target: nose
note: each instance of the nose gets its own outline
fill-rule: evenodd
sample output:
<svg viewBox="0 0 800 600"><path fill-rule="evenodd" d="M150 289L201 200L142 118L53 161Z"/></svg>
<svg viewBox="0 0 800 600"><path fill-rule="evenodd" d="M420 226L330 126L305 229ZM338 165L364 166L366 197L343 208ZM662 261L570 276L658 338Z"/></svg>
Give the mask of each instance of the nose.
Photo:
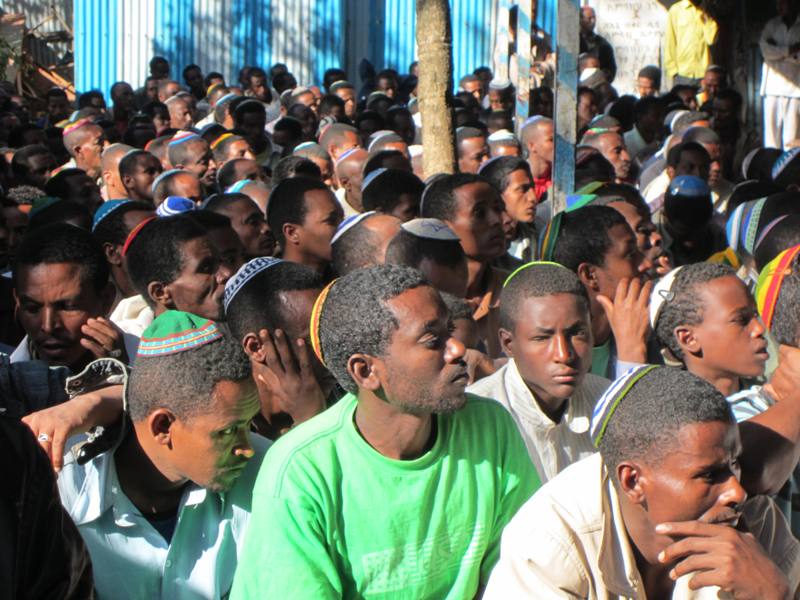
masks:
<svg viewBox="0 0 800 600"><path fill-rule="evenodd" d="M466 349L463 343L452 335L447 341L445 351L445 361L449 363L457 362L465 356Z"/></svg>
<svg viewBox="0 0 800 600"><path fill-rule="evenodd" d="M268 223L267 225L266 221L262 221L259 228L259 232L261 235L265 235L270 231L269 228Z"/></svg>
<svg viewBox="0 0 800 600"><path fill-rule="evenodd" d="M241 434L234 448L233 452L234 456L240 456L248 459L254 457L254 451L252 447L247 429L241 429Z"/></svg>
<svg viewBox="0 0 800 600"><path fill-rule="evenodd" d="M221 263L216 273L216 279L219 285L224 285L232 275L231 269L227 266Z"/></svg>
<svg viewBox="0 0 800 600"><path fill-rule="evenodd" d="M652 233L649 236L649 241L652 247L661 247L663 243L663 239L660 233L657 229L654 229Z"/></svg>
<svg viewBox="0 0 800 600"><path fill-rule="evenodd" d="M763 337L765 331L765 327L760 317L754 316L750 323L751 327L750 335L754 338L758 338Z"/></svg>
<svg viewBox="0 0 800 600"><path fill-rule="evenodd" d="M57 328L58 324L58 313L51 308L45 307L42 312L42 316L41 327L42 331L49 334Z"/></svg>
<svg viewBox="0 0 800 600"><path fill-rule="evenodd" d="M555 362L563 363L569 361L572 353L570 345L565 335L561 334L554 336L554 347L553 358Z"/></svg>
<svg viewBox="0 0 800 600"><path fill-rule="evenodd" d="M735 473L731 473L728 479L725 483L725 487L719 497L719 503L731 507L736 507L742 504L747 498L747 493L744 489Z"/></svg>

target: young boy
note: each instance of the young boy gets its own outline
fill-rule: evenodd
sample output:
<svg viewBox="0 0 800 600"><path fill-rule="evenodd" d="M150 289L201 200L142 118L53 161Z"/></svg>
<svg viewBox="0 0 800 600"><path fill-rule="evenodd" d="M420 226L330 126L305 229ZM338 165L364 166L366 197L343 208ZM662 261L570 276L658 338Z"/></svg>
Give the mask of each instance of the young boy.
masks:
<svg viewBox="0 0 800 600"><path fill-rule="evenodd" d="M543 481L547 481L571 464L594 453L588 427L596 401L609 385L610 381L590 373L593 343L588 295L579 278L568 269L555 263L535 262L521 267L507 279L500 297L500 340L502 348L511 360L494 374L473 384L468 390L475 394L496 399L507 408L514 418L534 464Z"/></svg>

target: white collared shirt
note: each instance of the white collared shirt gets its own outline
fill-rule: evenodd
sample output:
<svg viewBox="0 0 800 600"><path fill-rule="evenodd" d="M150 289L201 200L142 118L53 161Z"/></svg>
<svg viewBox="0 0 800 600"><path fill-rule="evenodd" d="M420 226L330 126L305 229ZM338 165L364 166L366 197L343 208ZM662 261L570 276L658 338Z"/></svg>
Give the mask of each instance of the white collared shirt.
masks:
<svg viewBox="0 0 800 600"><path fill-rule="evenodd" d="M154 311L149 307L144 299L141 295L134 296L122 299L117 305L109 317L109 320L115 324L124 332L140 338L144 331L154 321Z"/></svg>
<svg viewBox="0 0 800 600"><path fill-rule="evenodd" d="M559 423L555 423L544 413L520 375L514 359L510 359L507 364L491 375L476 382L468 388L469 392L496 400L510 412L522 436L531 459L543 483L551 479L566 467L592 454L596 451L591 441L589 431L592 415L596 402L611 383L607 379L588 373L573 395L567 402L567 407Z"/></svg>
<svg viewBox="0 0 800 600"><path fill-rule="evenodd" d="M534 598L541 600L581 599L590 600L640 600L647 597L621 514L618 496L600 455L596 454L569 467L534 494L506 527L502 536L500 560L492 573L483 597L487 600ZM800 543L792 536L785 519L772 500L764 496L757 496L743 504L743 521L788 580L793 594L800 583ZM694 591L688 588L691 572L677 580L671 598L675 600L707 600L729 597L717 587L707 587Z"/></svg>
<svg viewBox="0 0 800 600"><path fill-rule="evenodd" d="M214 493L193 484L188 485L180 502L177 521L171 541L167 541L140 512L123 492L117 476L113 450L104 453L80 467L70 452L57 479L62 504L75 523L90 553L98 598L185 599L199 600L223 598L229 593L251 511L252 489L261 463L270 441L251 433L251 441L255 453L230 491L223 494Z"/></svg>

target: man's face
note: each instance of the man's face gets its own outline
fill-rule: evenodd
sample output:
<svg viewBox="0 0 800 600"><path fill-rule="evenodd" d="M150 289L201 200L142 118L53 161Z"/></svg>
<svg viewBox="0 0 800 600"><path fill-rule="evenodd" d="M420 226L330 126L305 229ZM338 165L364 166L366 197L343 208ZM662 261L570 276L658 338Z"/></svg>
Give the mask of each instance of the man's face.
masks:
<svg viewBox="0 0 800 600"><path fill-rule="evenodd" d="M404 193L399 196L398 201L389 215L396 218L401 222L407 222L418 217L419 215L420 200L418 195Z"/></svg>
<svg viewBox="0 0 800 600"><path fill-rule="evenodd" d="M579 122L585 125L589 123L597 114L598 110L597 103L593 94L588 93L584 93L579 96L577 111Z"/></svg>
<svg viewBox="0 0 800 600"><path fill-rule="evenodd" d="M168 106L170 117L170 126L175 129L184 130L191 128L193 121L192 111L188 103L182 99L177 99L170 102Z"/></svg>
<svg viewBox="0 0 800 600"><path fill-rule="evenodd" d="M463 344L452 337L448 312L437 291L429 286L421 286L402 293L385 304L398 323L383 357L377 360L383 366L380 375L384 400L405 413L419 415L453 412L462 408L466 402L465 390L468 380L466 363L463 358L465 351Z"/></svg>
<svg viewBox="0 0 800 600"><path fill-rule="evenodd" d="M313 156L314 157L307 157L320 168L323 183L328 187L332 187L333 183L333 165L331 161L324 158Z"/></svg>
<svg viewBox="0 0 800 600"><path fill-rule="evenodd" d="M188 87L194 90L204 90L204 85L202 72L198 69L191 69L186 73L185 77L185 81Z"/></svg>
<svg viewBox="0 0 800 600"><path fill-rule="evenodd" d="M233 201L227 206L226 215L231 219L231 225L243 244L245 253L248 259L263 256L271 256L274 251L274 240L267 225L264 215L256 204L248 198Z"/></svg>
<svg viewBox="0 0 800 600"><path fill-rule="evenodd" d="M482 86L480 81L468 81L463 84L463 89L474 97L478 102L482 102Z"/></svg>
<svg viewBox="0 0 800 600"><path fill-rule="evenodd" d="M261 76L251 76L250 81L250 90L254 97L258 98L259 100L266 101L268 97L269 91L265 78Z"/></svg>
<svg viewBox="0 0 800 600"><path fill-rule="evenodd" d="M254 160L255 156L249 144L246 140L242 139L233 142L228 146L227 151L226 161L238 158L244 158Z"/></svg>
<svg viewBox="0 0 800 600"><path fill-rule="evenodd" d="M255 143L255 140L259 140L265 136L264 130L266 119L266 113L260 110L256 111L255 110L244 113L238 126L245 138L252 147Z"/></svg>
<svg viewBox="0 0 800 600"><path fill-rule="evenodd" d="M172 295L172 304L169 308L189 312L208 319L221 320L223 315L222 304L225 283L231 275L230 271L222 265L216 248L205 236L187 241L181 247L182 260L181 270L177 278L167 286Z"/></svg>
<svg viewBox="0 0 800 600"><path fill-rule="evenodd" d="M754 378L764 375L765 364L768 358L767 343L764 337L765 329L759 318L755 302L743 282L735 276L725 276L697 286L698 299L702 305L702 323L690 326L697 343L698 358L708 373L723 374L738 378ZM736 351L730 352L733 347Z"/></svg>
<svg viewBox="0 0 800 600"><path fill-rule="evenodd" d="M70 109L69 102L66 96L52 96L48 98L47 109L51 123L56 123L67 118L70 113Z"/></svg>
<svg viewBox="0 0 800 600"><path fill-rule="evenodd" d="M68 190L68 199L82 205L86 206L91 214L104 202L97 184L87 175L82 173L74 175L68 177L66 181Z"/></svg>
<svg viewBox="0 0 800 600"><path fill-rule="evenodd" d="M459 147L459 159L458 161L459 171L463 173L477 173L480 166L489 159L489 148L485 137L477 137L475 138L468 138L462 141Z"/></svg>
<svg viewBox="0 0 800 600"><path fill-rule="evenodd" d="M538 400L551 406L554 401L568 400L581 384L591 365L593 342L588 302L573 294L557 294L549 296L525 298L520 308L513 332L501 331L501 338L505 350L514 358L523 380Z"/></svg>
<svg viewBox="0 0 800 600"><path fill-rule="evenodd" d="M709 172L710 162L707 154L696 151L685 151L681 153L680 160L674 170L674 177L682 175L689 175L701 178L706 181L709 179Z"/></svg>
<svg viewBox="0 0 800 600"><path fill-rule="evenodd" d="M646 260L641 264L656 266L658 259L664 255L663 240L658 228L654 225L649 214L643 214L632 205L626 202L612 202L607 205L618 211L626 220L635 235L637 247Z"/></svg>
<svg viewBox="0 0 800 600"><path fill-rule="evenodd" d="M331 240L343 218L343 212L341 206L329 190L312 190L305 193L304 197L306 209L306 213L303 224L299 231L301 251L305 254L314 257L318 260L330 262L331 258Z"/></svg>
<svg viewBox="0 0 800 600"><path fill-rule="evenodd" d="M186 419L177 418L170 427L170 456L175 470L192 482L214 492L222 492L230 489L241 474L253 452L249 437L250 423L260 408L256 386L251 378L239 382L224 380L216 384L210 410Z"/></svg>
<svg viewBox="0 0 800 600"><path fill-rule="evenodd" d="M165 60L155 60L150 66L150 72L151 76L157 78L161 79L165 78L169 76L169 63Z"/></svg>
<svg viewBox="0 0 800 600"><path fill-rule="evenodd" d="M598 143L599 149L605 158L614 166L616 178L621 181L627 180L631 167L631 159L621 135L617 133L607 133L600 136Z"/></svg>
<svg viewBox="0 0 800 600"><path fill-rule="evenodd" d="M414 143L416 132L415 124L411 115L402 113L392 118L392 122L393 130L402 138L406 145L410 145Z"/></svg>
<svg viewBox="0 0 800 600"><path fill-rule="evenodd" d="M31 156L28 160L27 181L25 182L42 189L46 181L50 175L50 172L57 167L55 159L51 153L44 153Z"/></svg>
<svg viewBox="0 0 800 600"><path fill-rule="evenodd" d="M121 108L125 110L129 110L133 107L134 99L134 92L130 85L126 83L122 83L114 88L113 100L115 108Z"/></svg>
<svg viewBox="0 0 800 600"><path fill-rule="evenodd" d="M644 494L641 503L650 524L654 527L659 523L693 521L723 524L736 527L740 509L747 496L739 481L741 469L738 462L741 449L738 429L735 423L713 421L683 425L668 448L653 449L658 454L651 459L639 461L641 487ZM676 541L664 535L660 540L665 548Z"/></svg>
<svg viewBox="0 0 800 600"><path fill-rule="evenodd" d="M510 110L514 101L508 90L498 90L490 89L488 93L490 104L490 108L492 111L503 110Z"/></svg>
<svg viewBox="0 0 800 600"><path fill-rule="evenodd" d="M26 233L28 224L28 215L15 206L10 206L6 207L2 207L3 220L5 223L7 234L7 240L9 260L13 260L16 255L16 250Z"/></svg>
<svg viewBox="0 0 800 600"><path fill-rule="evenodd" d="M710 159L708 179L708 184L713 188L718 183L722 176L721 153L721 149L719 144L702 144L708 153Z"/></svg>
<svg viewBox="0 0 800 600"><path fill-rule="evenodd" d="M596 20L595 11L591 7L585 6L581 8L580 19L580 28L583 33L591 33L594 29L596 24Z"/></svg>
<svg viewBox="0 0 800 600"><path fill-rule="evenodd" d="M137 159L137 163L132 174L125 178L124 184L133 199L152 200L152 186L154 179L164 170L159 160L154 155L146 155Z"/></svg>
<svg viewBox="0 0 800 600"><path fill-rule="evenodd" d="M454 218L447 223L459 237L465 254L470 258L479 262L487 262L503 255L505 251L505 238L501 221L501 214L503 210L502 200L494 189L487 183L480 182L465 185L456 189L457 200Z"/></svg>
<svg viewBox="0 0 800 600"><path fill-rule="evenodd" d="M641 76L637 78L637 87L638 93L641 98L655 96L658 91L656 88L653 80L647 77Z"/></svg>
<svg viewBox="0 0 800 600"><path fill-rule="evenodd" d="M703 89L712 100L722 87L722 78L719 73L712 71L707 71L703 80Z"/></svg>
<svg viewBox="0 0 800 600"><path fill-rule="evenodd" d="M236 273L241 266L246 262L244 247L239 237L230 225L212 229L207 232L208 239L218 252L221 268L226 269L230 273Z"/></svg>
<svg viewBox="0 0 800 600"><path fill-rule="evenodd" d="M395 98L397 91L397 83L394 78L388 77L382 77L377 80L376 86L376 91L382 92L390 98Z"/></svg>
<svg viewBox="0 0 800 600"><path fill-rule="evenodd" d="M734 124L738 121L738 116L736 113L734 103L731 99L721 98L714 98L712 105L712 111L714 124L717 126L728 126Z"/></svg>
<svg viewBox="0 0 800 600"><path fill-rule="evenodd" d="M104 317L108 307L104 299L84 277L82 266L74 263L56 263L22 267L18 274L16 287L14 291L16 315L40 358L51 365L78 367L90 352L79 343L83 337L82 326L91 318Z"/></svg>
<svg viewBox="0 0 800 600"><path fill-rule="evenodd" d="M604 257L603 266L597 267L597 273L599 293L609 298L614 298L618 284L623 279L635 279L641 277L640 271L645 272L652 266L643 257L636 244L636 240L630 227L626 224L619 224L612 227L608 232L609 237L613 243Z"/></svg>
<svg viewBox="0 0 800 600"><path fill-rule="evenodd" d="M680 97L684 104L689 110L696 111L698 110L698 105L696 96L692 89L683 89L677 92L678 96Z"/></svg>
<svg viewBox="0 0 800 600"><path fill-rule="evenodd" d="M545 122L537 125L534 130L528 143L529 152L548 163L552 164L554 157L554 130L552 122Z"/></svg>
<svg viewBox="0 0 800 600"><path fill-rule="evenodd" d="M154 101L158 99L158 93L159 79L148 79L145 85L145 90L146 96L149 101Z"/></svg>
<svg viewBox="0 0 800 600"><path fill-rule="evenodd" d="M203 139L186 142L187 150L185 162L183 169L195 175L207 187L213 186L215 182L216 172L216 164L213 159L213 155L208 145Z"/></svg>
<svg viewBox="0 0 800 600"><path fill-rule="evenodd" d="M502 194L505 210L513 220L519 222L532 223L536 215L536 207L538 203L535 193L531 177L525 170L519 169L510 173L507 178L508 184Z"/></svg>
<svg viewBox="0 0 800 600"><path fill-rule="evenodd" d="M198 205L202 202L202 196L200 182L197 177L188 173L185 175L176 175L172 185L176 195L190 199Z"/></svg>
<svg viewBox="0 0 800 600"><path fill-rule="evenodd" d="M107 144L103 130L99 126L93 125L87 125L83 140L77 148L76 162L78 167L84 170L91 178L95 179L100 176L101 168L101 156L104 149Z"/></svg>
<svg viewBox="0 0 800 600"><path fill-rule="evenodd" d="M355 93L352 88L338 88L335 93L338 96L345 102L345 115L352 120L355 116L356 110Z"/></svg>

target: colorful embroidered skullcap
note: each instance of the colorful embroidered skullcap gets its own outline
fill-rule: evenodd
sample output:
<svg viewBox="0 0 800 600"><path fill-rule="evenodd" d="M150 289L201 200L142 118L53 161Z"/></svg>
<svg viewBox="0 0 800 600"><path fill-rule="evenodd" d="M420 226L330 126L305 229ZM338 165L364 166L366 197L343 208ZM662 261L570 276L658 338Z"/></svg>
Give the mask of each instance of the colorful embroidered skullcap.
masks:
<svg viewBox="0 0 800 600"><path fill-rule="evenodd" d="M552 261L556 243L559 235L562 221L565 213L561 212L554 215L540 236L538 242L537 253L540 259L544 261Z"/></svg>
<svg viewBox="0 0 800 600"><path fill-rule="evenodd" d="M518 141L514 134L510 131L506 129L500 129L488 136L487 141L489 143L504 141Z"/></svg>
<svg viewBox="0 0 800 600"><path fill-rule="evenodd" d="M152 216L147 218L141 222L131 230L126 239L122 249L122 255L126 256L130 246L133 241L136 237L146 225L157 218L156 216Z"/></svg>
<svg viewBox="0 0 800 600"><path fill-rule="evenodd" d="M109 200L100 205L100 206L95 212L93 218L92 231L94 232L99 223L118 208L132 201L128 199L115 199L113 200Z"/></svg>
<svg viewBox="0 0 800 600"><path fill-rule="evenodd" d="M404 223L400 226L403 230L415 236L420 238L444 241L460 241L460 239L445 222L435 218L416 218Z"/></svg>
<svg viewBox="0 0 800 600"><path fill-rule="evenodd" d="M550 261L531 261L519 267L512 272L505 280L503 284L503 288L507 287L512 280L521 272L531 267L543 265L547 265L562 268L567 268L560 264Z"/></svg>
<svg viewBox="0 0 800 600"><path fill-rule="evenodd" d="M314 304L312 309L310 321L310 340L313 351L322 365L326 366L323 355L320 338L319 330L320 322L320 318L324 303L331 289L338 279L334 279L321 291Z"/></svg>
<svg viewBox="0 0 800 600"><path fill-rule="evenodd" d="M735 251L729 247L728 247L713 254L704 262L715 264L725 264L737 270L742 266L741 261Z"/></svg>
<svg viewBox="0 0 800 600"><path fill-rule="evenodd" d="M175 146L189 141L198 140L202 140L202 138L196 133L189 131L182 131L174 135L168 144L168 146Z"/></svg>
<svg viewBox="0 0 800 600"><path fill-rule="evenodd" d="M143 333L137 351L137 357L144 357L148 358L171 355L195 349L223 338L223 333L215 322L184 311L168 310L157 317Z"/></svg>
<svg viewBox="0 0 800 600"><path fill-rule="evenodd" d="M213 141L210 145L210 147L212 150L216 148L221 142L233 136L233 134L229 132L222 134L214 140Z"/></svg>
<svg viewBox="0 0 800 600"><path fill-rule="evenodd" d="M334 235L331 240L331 246L348 231L362 221L377 213L374 211L369 211L349 216L340 223Z"/></svg>
<svg viewBox="0 0 800 600"><path fill-rule="evenodd" d="M753 250L753 254L754 254L768 234L782 221L789 217L787 213L774 219L765 226L759 234L754 246Z"/></svg>
<svg viewBox="0 0 800 600"><path fill-rule="evenodd" d="M366 190L377 178L388 170L387 168L378 168L368 174L363 178L361 186L362 195Z"/></svg>
<svg viewBox="0 0 800 600"><path fill-rule="evenodd" d="M340 154L336 162L338 164L356 152L362 149L360 146L356 146L351 148Z"/></svg>
<svg viewBox="0 0 800 600"><path fill-rule="evenodd" d="M775 307L779 296L781 287L785 277L792 273L792 263L800 252L800 244L782 252L769 263L764 268L759 275L755 293L758 310L766 329L770 330Z"/></svg>
<svg viewBox="0 0 800 600"><path fill-rule="evenodd" d="M179 196L168 196L156 209L156 214L160 217L168 217L173 216L194 210L197 208L194 202L187 198Z"/></svg>
<svg viewBox="0 0 800 600"><path fill-rule="evenodd" d="M660 367L653 365L640 365L629 370L621 377L614 381L602 396L595 406L591 423L590 434L593 445L598 448L608 425L616 410L625 397L637 383L650 372Z"/></svg>
<svg viewBox="0 0 800 600"><path fill-rule="evenodd" d="M255 276L267 269L283 262L283 260L271 257L259 257L249 261L242 266L227 282L224 289L223 304L224 310L227 312L229 305L241 289Z"/></svg>
<svg viewBox="0 0 800 600"><path fill-rule="evenodd" d="M676 295L672 290L677 274L681 271L682 267L677 267L669 272L656 283L651 293L649 308L649 316L651 327L655 330L658 319L665 304L672 301Z"/></svg>
<svg viewBox="0 0 800 600"><path fill-rule="evenodd" d="M62 135L65 136L79 129L88 125L93 124L93 121L89 118L85 118L69 123L63 128Z"/></svg>
<svg viewBox="0 0 800 600"><path fill-rule="evenodd" d="M761 213L767 199L763 198L762 199L745 202L737 207L730 216L726 225L726 233L729 245L733 250L740 253L745 252L752 256L757 238L758 229Z"/></svg>
<svg viewBox="0 0 800 600"><path fill-rule="evenodd" d="M238 181L230 186L225 190L225 193L240 193L243 188L249 184L255 181L251 179L244 179L239 181Z"/></svg>
<svg viewBox="0 0 800 600"><path fill-rule="evenodd" d="M354 89L353 84L348 81L344 80L340 80L335 82L330 86L329 91L330 93L334 93L340 89Z"/></svg>

